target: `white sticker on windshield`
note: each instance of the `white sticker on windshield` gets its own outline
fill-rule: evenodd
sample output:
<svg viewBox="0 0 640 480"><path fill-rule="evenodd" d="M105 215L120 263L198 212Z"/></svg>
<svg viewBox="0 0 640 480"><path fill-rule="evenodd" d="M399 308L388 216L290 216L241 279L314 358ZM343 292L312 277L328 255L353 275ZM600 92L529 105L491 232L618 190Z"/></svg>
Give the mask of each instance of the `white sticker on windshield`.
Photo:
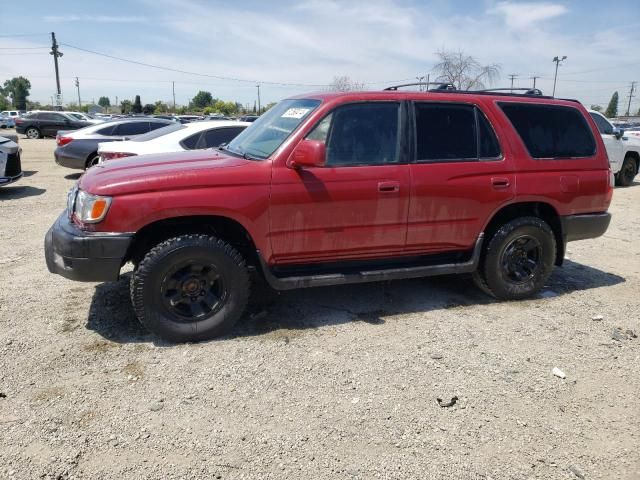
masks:
<svg viewBox="0 0 640 480"><path fill-rule="evenodd" d="M306 113L310 111L310 109L306 108L290 108L280 117L283 118L292 118L299 119L303 117Z"/></svg>

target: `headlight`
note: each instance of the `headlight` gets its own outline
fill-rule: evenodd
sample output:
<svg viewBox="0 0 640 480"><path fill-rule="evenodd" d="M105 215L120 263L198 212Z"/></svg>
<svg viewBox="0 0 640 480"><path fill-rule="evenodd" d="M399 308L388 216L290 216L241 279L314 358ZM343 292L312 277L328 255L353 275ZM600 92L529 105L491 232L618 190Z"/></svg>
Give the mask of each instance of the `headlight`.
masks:
<svg viewBox="0 0 640 480"><path fill-rule="evenodd" d="M111 197L93 195L81 190L78 190L75 200L73 212L82 223L98 223L104 218L111 204Z"/></svg>

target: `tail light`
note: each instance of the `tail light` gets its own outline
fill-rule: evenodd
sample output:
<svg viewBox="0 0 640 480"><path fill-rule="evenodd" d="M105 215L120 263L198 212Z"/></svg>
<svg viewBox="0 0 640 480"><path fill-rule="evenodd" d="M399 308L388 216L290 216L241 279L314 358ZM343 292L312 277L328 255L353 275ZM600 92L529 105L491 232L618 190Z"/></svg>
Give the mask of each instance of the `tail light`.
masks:
<svg viewBox="0 0 640 480"><path fill-rule="evenodd" d="M63 146L68 144L72 142L73 140L73 138L72 137L68 137L62 136L62 137L58 135L56 138L57 147L58 146Z"/></svg>
<svg viewBox="0 0 640 480"><path fill-rule="evenodd" d="M25 122L24 121L22 118L16 118L14 121L16 125L19 125Z"/></svg>
<svg viewBox="0 0 640 480"><path fill-rule="evenodd" d="M101 160L109 160L127 157L129 156L133 156L137 155L133 153L121 152L101 152L100 154Z"/></svg>

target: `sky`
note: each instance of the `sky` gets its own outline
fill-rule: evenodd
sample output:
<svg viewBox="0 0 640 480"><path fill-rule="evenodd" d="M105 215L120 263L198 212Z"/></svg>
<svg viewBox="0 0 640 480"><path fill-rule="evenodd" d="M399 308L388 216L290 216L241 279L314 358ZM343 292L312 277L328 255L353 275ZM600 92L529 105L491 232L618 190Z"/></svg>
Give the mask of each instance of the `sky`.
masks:
<svg viewBox="0 0 640 480"><path fill-rule="evenodd" d="M50 35L54 31L64 56L60 60L61 87L65 103L78 100L74 78L78 77L83 104L107 95L112 103L140 95L143 103L172 102L172 81L175 85L176 104L185 104L200 90L210 91L214 97L253 106L260 85L261 103L265 104L291 96L325 89L335 76L347 76L372 90L410 81L429 73L433 79L438 50L461 51L476 58L481 64L500 64L502 77L491 86L502 87L510 86L509 74L515 74L514 87L531 87L534 75L543 92L551 95L555 65L553 56L568 56L559 68L556 96L580 99L585 105L606 105L614 91L620 91L620 111L625 112L631 81L640 81L640 1L622 0L613 2L568 0L560 2L406 0L310 0L288 1L164 0L58 1L30 0L28 9L19 2L4 2L0 19L0 82L21 74L32 83L30 99L49 104L56 89ZM121 61L104 55L160 66L172 71ZM640 109L640 90L632 102L632 112Z"/></svg>

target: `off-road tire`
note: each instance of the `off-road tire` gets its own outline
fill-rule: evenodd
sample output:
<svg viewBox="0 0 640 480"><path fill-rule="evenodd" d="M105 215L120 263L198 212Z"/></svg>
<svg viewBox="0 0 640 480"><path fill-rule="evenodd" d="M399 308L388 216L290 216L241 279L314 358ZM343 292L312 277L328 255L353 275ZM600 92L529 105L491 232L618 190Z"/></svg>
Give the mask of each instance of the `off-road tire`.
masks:
<svg viewBox="0 0 640 480"><path fill-rule="evenodd" d="M240 253L229 244L213 236L198 234L190 234L175 237L162 242L149 251L142 260L131 277L130 294L134 310L141 323L152 332L163 338L173 342L196 342L210 339L228 334L247 307L250 289L250 277L244 260ZM218 309L200 318L189 321L177 314L175 308L167 304L166 287L168 281L172 281L171 270L182 264L211 265L220 279L225 291Z"/></svg>
<svg viewBox="0 0 640 480"><path fill-rule="evenodd" d="M616 176L616 185L626 187L631 185L637 173L637 167L635 159L631 155L627 155L624 160L622 166L620 170Z"/></svg>
<svg viewBox="0 0 640 480"><path fill-rule="evenodd" d="M549 225L543 220L537 217L519 217L501 226L485 243L479 266L473 275L473 279L478 288L489 295L502 300L515 300L530 297L541 290L551 274L553 269L556 255L556 243L554 234ZM522 281L515 281L508 276L505 257L507 249L522 239L530 239L537 247L537 260L530 277Z"/></svg>

